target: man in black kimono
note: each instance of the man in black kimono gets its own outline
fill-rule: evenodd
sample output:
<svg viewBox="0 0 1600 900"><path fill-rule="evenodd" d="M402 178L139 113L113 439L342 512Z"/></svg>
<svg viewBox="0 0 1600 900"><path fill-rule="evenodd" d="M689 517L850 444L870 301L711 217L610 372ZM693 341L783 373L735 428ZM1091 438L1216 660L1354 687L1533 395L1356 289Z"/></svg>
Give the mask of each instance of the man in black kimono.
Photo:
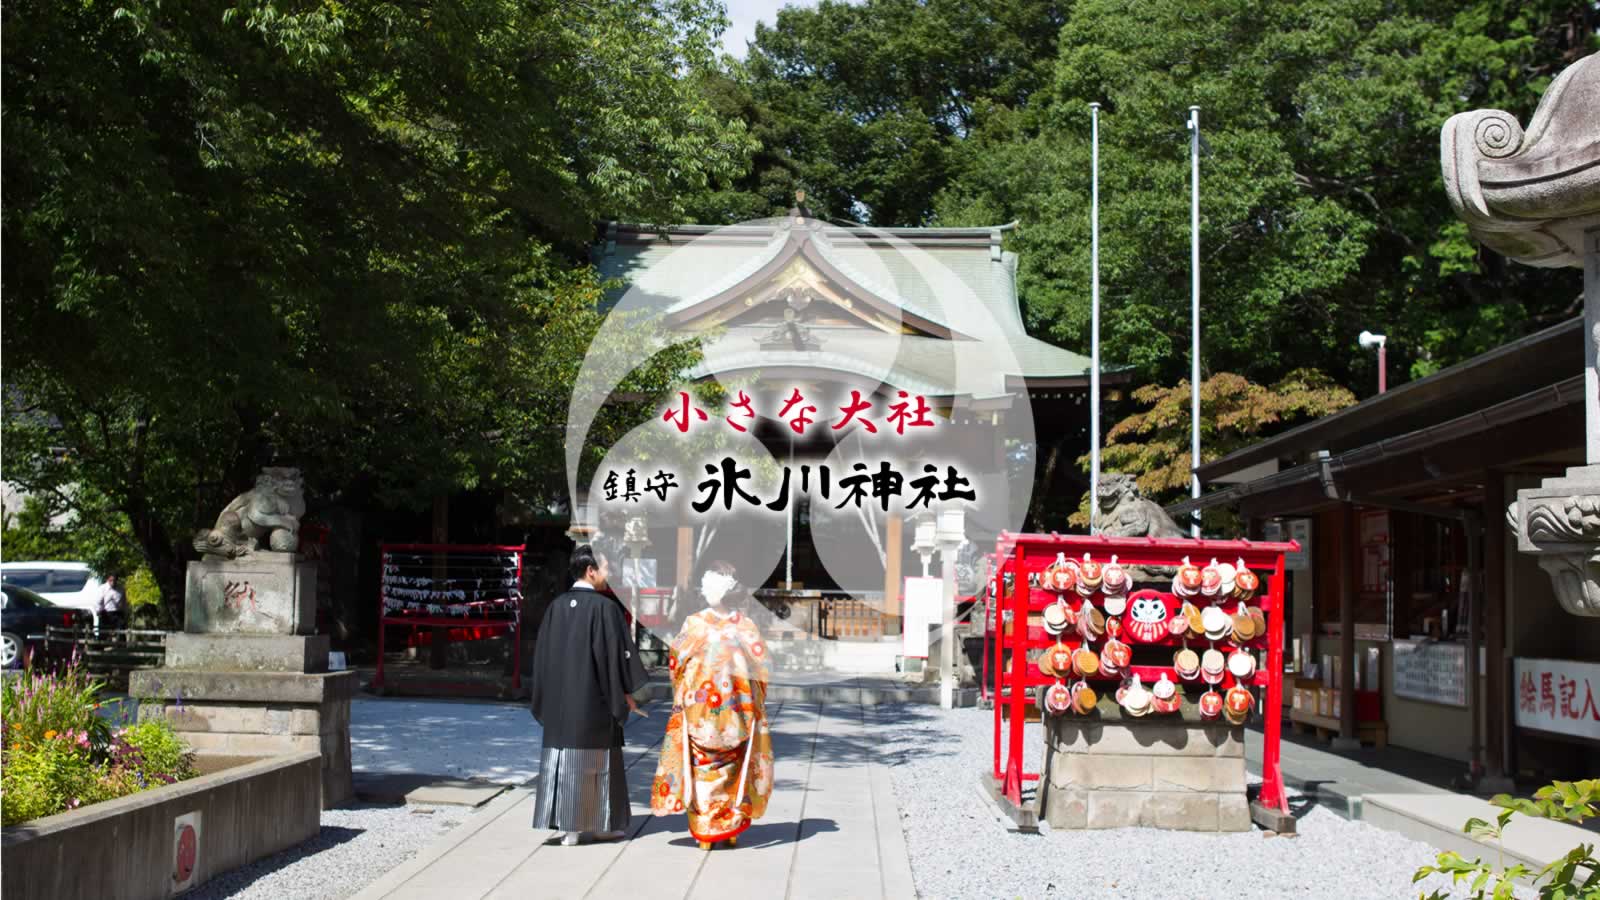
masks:
<svg viewBox="0 0 1600 900"><path fill-rule="evenodd" d="M532 672L531 705L533 715L543 728L543 746L533 825L535 829L556 829L562 845L577 845L585 832L603 840L624 836L631 816L622 753L624 723L637 706L631 694L645 685L647 675L629 631L621 605L600 591L607 589L608 563L604 556L587 544L574 549L569 568L574 584L551 602L538 633Z"/></svg>

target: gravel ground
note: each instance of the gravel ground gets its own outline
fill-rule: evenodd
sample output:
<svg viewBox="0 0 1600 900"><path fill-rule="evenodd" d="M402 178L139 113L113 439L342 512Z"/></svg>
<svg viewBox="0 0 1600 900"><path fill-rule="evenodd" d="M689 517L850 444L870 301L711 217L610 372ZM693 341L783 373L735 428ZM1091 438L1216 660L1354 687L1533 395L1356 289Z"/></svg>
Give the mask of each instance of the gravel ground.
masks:
<svg viewBox="0 0 1600 900"><path fill-rule="evenodd" d="M1006 833L977 791L978 774L992 770L992 711L897 707L884 717L898 724L886 730L886 750L919 895L924 898L1168 897L1227 898L1338 897L1342 900L1414 897L1449 884L1436 875L1415 886L1410 879L1417 868L1434 860L1434 848L1315 807L1298 820L1299 836L1266 838L1262 831L1221 835L1134 828L1097 831L1054 831L1039 836ZM1039 771L1044 753L1041 726L1028 726L1028 771Z"/></svg>
<svg viewBox="0 0 1600 900"><path fill-rule="evenodd" d="M320 835L289 850L213 879L187 896L191 900L335 900L351 896L466 819L473 811L460 807L390 806L361 805L323 811Z"/></svg>

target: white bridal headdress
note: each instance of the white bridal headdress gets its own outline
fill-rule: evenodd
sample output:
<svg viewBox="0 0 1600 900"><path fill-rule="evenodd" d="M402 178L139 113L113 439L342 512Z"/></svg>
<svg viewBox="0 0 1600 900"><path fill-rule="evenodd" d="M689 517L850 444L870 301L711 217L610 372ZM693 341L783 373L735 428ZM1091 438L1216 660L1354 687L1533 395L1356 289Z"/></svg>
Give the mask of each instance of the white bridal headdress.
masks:
<svg viewBox="0 0 1600 900"><path fill-rule="evenodd" d="M701 589L707 603L713 605L717 605L725 595L735 587L737 583L736 579L728 575L713 571L709 571L704 574L702 581Z"/></svg>

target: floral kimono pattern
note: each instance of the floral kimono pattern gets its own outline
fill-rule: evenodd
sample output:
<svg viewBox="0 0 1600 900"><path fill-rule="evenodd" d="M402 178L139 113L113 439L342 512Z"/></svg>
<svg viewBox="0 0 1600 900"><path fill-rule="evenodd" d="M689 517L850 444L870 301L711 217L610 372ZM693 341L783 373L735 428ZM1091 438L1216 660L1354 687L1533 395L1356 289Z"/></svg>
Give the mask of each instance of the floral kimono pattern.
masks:
<svg viewBox="0 0 1600 900"><path fill-rule="evenodd" d="M674 704L653 785L651 804L654 814L687 813L690 833L700 842L713 843L737 836L765 812L773 783L773 756L764 705L768 672L765 647L755 623L737 610L725 616L708 609L689 617L673 646L669 661L672 672Z"/></svg>

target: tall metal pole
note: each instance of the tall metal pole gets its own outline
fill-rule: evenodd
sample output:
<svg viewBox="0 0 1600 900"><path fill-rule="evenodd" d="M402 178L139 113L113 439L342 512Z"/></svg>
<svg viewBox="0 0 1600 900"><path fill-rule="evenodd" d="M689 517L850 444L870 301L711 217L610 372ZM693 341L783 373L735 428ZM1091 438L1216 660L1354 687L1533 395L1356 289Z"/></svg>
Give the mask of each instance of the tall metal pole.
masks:
<svg viewBox="0 0 1600 900"><path fill-rule="evenodd" d="M1191 319L1192 323L1191 354L1191 496L1197 500L1202 492L1197 471L1201 461L1200 446L1200 245L1199 216L1199 139L1200 135L1199 106L1191 106L1189 124L1191 132L1191 294ZM1191 515L1191 537L1201 537L1200 512L1196 509Z"/></svg>
<svg viewBox="0 0 1600 900"><path fill-rule="evenodd" d="M785 590L793 590L793 570L792 561L795 509L797 502L788 502L786 506L785 535L785 577L784 586ZM794 442L792 432L788 438L789 460L789 467L792 471L794 459Z"/></svg>
<svg viewBox="0 0 1600 900"><path fill-rule="evenodd" d="M1091 292L1091 351L1092 365L1090 373L1090 423L1091 439L1089 502L1090 534L1098 534L1098 488L1100 473L1101 432L1100 425L1100 295L1098 188L1098 117L1099 103L1091 103L1092 141L1091 259L1092 265Z"/></svg>

